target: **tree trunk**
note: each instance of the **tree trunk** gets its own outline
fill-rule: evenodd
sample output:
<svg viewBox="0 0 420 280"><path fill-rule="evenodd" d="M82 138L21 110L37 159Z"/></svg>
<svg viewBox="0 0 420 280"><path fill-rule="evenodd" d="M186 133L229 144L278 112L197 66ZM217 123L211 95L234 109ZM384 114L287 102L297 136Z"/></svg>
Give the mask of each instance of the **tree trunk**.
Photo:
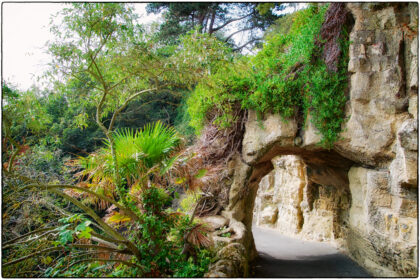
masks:
<svg viewBox="0 0 420 280"><path fill-rule="evenodd" d="M212 10L213 13L212 14L209 28L209 32L210 36L214 31L213 29L216 13L216 11L214 10Z"/></svg>

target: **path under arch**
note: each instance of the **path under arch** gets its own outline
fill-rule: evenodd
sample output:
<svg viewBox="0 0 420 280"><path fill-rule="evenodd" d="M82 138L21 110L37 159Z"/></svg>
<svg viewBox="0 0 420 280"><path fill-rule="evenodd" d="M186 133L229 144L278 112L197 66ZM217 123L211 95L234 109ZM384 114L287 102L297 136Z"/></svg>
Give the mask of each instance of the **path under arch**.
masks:
<svg viewBox="0 0 420 280"><path fill-rule="evenodd" d="M297 277L371 277L365 270L352 260L327 243L300 240L284 236L274 230L253 226L253 235L258 255L252 266L250 276L259 278L266 277L288 277L292 278Z"/></svg>

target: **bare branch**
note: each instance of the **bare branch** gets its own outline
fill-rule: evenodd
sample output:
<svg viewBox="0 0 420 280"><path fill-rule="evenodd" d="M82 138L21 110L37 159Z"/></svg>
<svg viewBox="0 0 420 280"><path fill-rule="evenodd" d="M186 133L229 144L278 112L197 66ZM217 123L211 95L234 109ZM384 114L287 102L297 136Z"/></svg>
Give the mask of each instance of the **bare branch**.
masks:
<svg viewBox="0 0 420 280"><path fill-rule="evenodd" d="M107 245L107 246L116 250L118 250L118 246L116 246L116 245L112 243L96 237L92 236L91 237L90 239L93 241L95 241L99 243Z"/></svg>
<svg viewBox="0 0 420 280"><path fill-rule="evenodd" d="M254 29L251 27L247 27L249 28L245 28L234 32L228 36L225 40L226 43L230 38L239 33L249 30Z"/></svg>
<svg viewBox="0 0 420 280"><path fill-rule="evenodd" d="M59 230L55 228L55 229L48 231L38 236L34 237L24 241L18 242L4 246L2 249L3 250L10 248L16 245L23 244L31 243L36 240L38 240L50 234L54 233L58 231Z"/></svg>
<svg viewBox="0 0 420 280"><path fill-rule="evenodd" d="M209 34L212 34L214 31L213 27L216 15L216 10L214 9L212 9L212 12L210 24L208 30L209 30ZM206 24L207 26L207 23Z"/></svg>
<svg viewBox="0 0 420 280"><path fill-rule="evenodd" d="M252 15L253 14L252 12L248 14L238 18L234 18L227 21L222 25L213 29L212 32L213 33L223 28L227 25L233 22L241 20L247 17Z"/></svg>
<svg viewBox="0 0 420 280"><path fill-rule="evenodd" d="M106 136L109 137L109 133L105 126L104 125L101 120L102 111L102 107L106 99L107 94L108 94L107 90L105 90L99 103L96 109L96 121L99 126L103 131Z"/></svg>
<svg viewBox="0 0 420 280"><path fill-rule="evenodd" d="M78 80L83 83L85 83L87 82L82 80L75 74L77 73L71 73L73 72L69 73L70 75ZM93 85L94 88L102 91L103 90L95 85Z"/></svg>
<svg viewBox="0 0 420 280"><path fill-rule="evenodd" d="M97 57L97 56L108 40L110 36L115 30L116 29L111 29L110 32L109 32L104 40L101 40L101 44L97 50L94 56L93 55L93 59L96 59ZM92 66L93 60L92 60L87 69L88 69ZM92 59L92 56L91 57Z"/></svg>
<svg viewBox="0 0 420 280"><path fill-rule="evenodd" d="M242 49L249 44L256 41L260 40L260 38L255 38L251 40L241 46L234 49L232 50L234 51L238 51Z"/></svg>
<svg viewBox="0 0 420 280"><path fill-rule="evenodd" d="M40 255L51 252L60 251L66 250L67 248L63 246L59 246L57 247L52 247L39 251L9 262L3 264L3 268L4 267L21 262L27 259ZM104 246L88 244L73 244L71 245L66 246L71 248L71 247L83 249L87 249L92 248L115 252L118 253L126 254L130 254L128 251L124 250L115 250L115 249ZM96 260L94 259L90 259L91 261Z"/></svg>
<svg viewBox="0 0 420 280"><path fill-rule="evenodd" d="M24 181L24 183L29 182L34 184L38 184L41 182L37 181L36 181L28 177L22 175L16 174L11 173L13 172L8 172L7 170L3 170L3 172L4 172L6 176L13 177L20 180Z"/></svg>
<svg viewBox="0 0 420 280"><path fill-rule="evenodd" d="M116 83L109 88L109 91L111 91L125 80L134 74L130 73L131 74L126 76Z"/></svg>
<svg viewBox="0 0 420 280"><path fill-rule="evenodd" d="M131 101L140 95L144 93L150 92L158 89L156 87L154 88L143 90L133 94L133 95L126 99L126 101L116 110L115 110L111 119L110 124L108 128L109 131L112 131L116 118L118 115L129 103Z"/></svg>
<svg viewBox="0 0 420 280"><path fill-rule="evenodd" d="M83 249L97 249L105 251L115 252L116 253L132 255L133 253L127 249L118 249L118 247L114 248L115 247L110 247L92 244L71 244L73 245L68 245L68 247L71 247Z"/></svg>
<svg viewBox="0 0 420 280"><path fill-rule="evenodd" d="M56 251L60 251L64 249L64 247L52 247L45 249L28 255L20 258L3 264L3 268L10 265L15 264L20 262L38 255L41 255L47 253Z"/></svg>
<svg viewBox="0 0 420 280"><path fill-rule="evenodd" d="M181 105L171 102L161 99L153 99L153 100L143 103L140 106L136 107L136 111L137 110L142 107L151 103L158 102L164 103L177 107L178 107ZM134 112L134 110L130 110L132 111L128 111L121 113L119 114L121 115L126 115ZM135 118L131 118L129 119L125 119L126 121L128 120L132 121L136 120Z"/></svg>
<svg viewBox="0 0 420 280"><path fill-rule="evenodd" d="M95 66L96 71L98 72L100 82L101 82L105 91L107 90L107 86L103 76L95 60L91 54L90 57L94 66Z"/></svg>
<svg viewBox="0 0 420 280"><path fill-rule="evenodd" d="M107 237L99 234L93 231L92 230L91 235L97 239L98 240L91 239L97 242L103 242L105 244L111 244L116 243L121 244L125 244L125 241L123 241ZM110 247L114 246L115 245L111 245Z"/></svg>

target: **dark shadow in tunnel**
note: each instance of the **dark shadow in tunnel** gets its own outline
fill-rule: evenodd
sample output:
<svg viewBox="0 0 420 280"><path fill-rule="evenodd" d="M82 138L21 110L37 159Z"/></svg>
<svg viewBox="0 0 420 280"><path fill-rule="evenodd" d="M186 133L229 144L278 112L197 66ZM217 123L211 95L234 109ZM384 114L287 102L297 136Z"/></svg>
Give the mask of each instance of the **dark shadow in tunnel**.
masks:
<svg viewBox="0 0 420 280"><path fill-rule="evenodd" d="M251 277L262 278L320 278L368 278L372 277L361 267L347 256L340 254L334 254L311 256L306 256L296 260L277 259L268 254L259 252L259 255L251 265L250 274Z"/></svg>

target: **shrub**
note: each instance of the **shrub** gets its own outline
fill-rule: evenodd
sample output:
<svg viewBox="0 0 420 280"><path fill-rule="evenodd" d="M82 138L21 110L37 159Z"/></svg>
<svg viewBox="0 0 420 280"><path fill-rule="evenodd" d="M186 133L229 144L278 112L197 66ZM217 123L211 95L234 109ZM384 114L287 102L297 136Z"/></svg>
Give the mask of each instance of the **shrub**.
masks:
<svg viewBox="0 0 420 280"><path fill-rule="evenodd" d="M222 128L228 127L236 120L235 109L235 105L239 104L253 87L251 78L249 74L248 58L244 57L230 64L221 67L209 78L198 84L193 93L187 101L189 115L191 120L190 124L195 130L196 134L200 134L200 132L203 128L205 123L213 122Z"/></svg>
<svg viewBox="0 0 420 280"><path fill-rule="evenodd" d="M340 41L341 54L337 72L329 71L321 57L323 41L319 36L328 6L312 4L309 8L296 12L293 16L289 17L293 22L287 34L282 33L270 34L262 50L253 57L236 59L234 63L221 68L215 73L198 85L188 101L188 111L191 117L191 125L199 132L203 127L205 123L211 122L222 128L228 127L235 119L235 108L239 104L241 109L254 109L261 115L265 113L276 113L287 119L293 117L305 120L309 111L312 116L312 122L322 135L321 144L329 149L336 140L344 120L344 109L346 98L348 51L349 43L347 29L340 25L341 34Z"/></svg>

